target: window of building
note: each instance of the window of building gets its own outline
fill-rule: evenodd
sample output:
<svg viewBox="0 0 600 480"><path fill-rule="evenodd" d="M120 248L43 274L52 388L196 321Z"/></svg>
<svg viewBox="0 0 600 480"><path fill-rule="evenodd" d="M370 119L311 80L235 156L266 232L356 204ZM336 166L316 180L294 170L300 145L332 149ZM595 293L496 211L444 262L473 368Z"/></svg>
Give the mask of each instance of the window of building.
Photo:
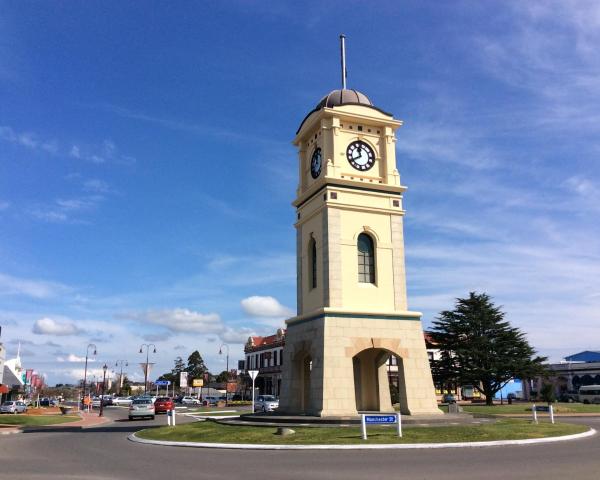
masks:
<svg viewBox="0 0 600 480"><path fill-rule="evenodd" d="M273 355L274 355L274 359L273 364L275 366L277 366L278 362L277 364L278 356L278 351L276 350L274 350Z"/></svg>
<svg viewBox="0 0 600 480"><path fill-rule="evenodd" d="M368 235L362 232L358 237L357 247L358 253L358 279L360 283L375 283L375 269L374 246L372 238Z"/></svg>
<svg viewBox="0 0 600 480"><path fill-rule="evenodd" d="M255 369L259 366L258 361L258 354L255 354L254 363L254 367Z"/></svg>
<svg viewBox="0 0 600 480"><path fill-rule="evenodd" d="M280 363L278 364L282 365L283 363L283 349L281 349L280 352L279 356L280 360Z"/></svg>
<svg viewBox="0 0 600 480"><path fill-rule="evenodd" d="M316 242L313 237L309 242L309 268L310 288L313 289L317 287L317 257Z"/></svg>

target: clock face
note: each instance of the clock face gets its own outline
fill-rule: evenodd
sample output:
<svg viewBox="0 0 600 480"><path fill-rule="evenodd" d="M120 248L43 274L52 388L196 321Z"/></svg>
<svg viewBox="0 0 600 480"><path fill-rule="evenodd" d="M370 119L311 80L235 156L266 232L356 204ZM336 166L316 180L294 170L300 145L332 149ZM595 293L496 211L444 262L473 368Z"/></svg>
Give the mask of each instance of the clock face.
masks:
<svg viewBox="0 0 600 480"><path fill-rule="evenodd" d="M350 143L347 149L346 155L349 162L355 169L362 171L366 171L373 167L375 159L375 156L373 150L369 145L362 141L355 141Z"/></svg>
<svg viewBox="0 0 600 480"><path fill-rule="evenodd" d="M314 180L320 175L322 166L322 156L320 148L316 148L312 156L311 163L311 175Z"/></svg>

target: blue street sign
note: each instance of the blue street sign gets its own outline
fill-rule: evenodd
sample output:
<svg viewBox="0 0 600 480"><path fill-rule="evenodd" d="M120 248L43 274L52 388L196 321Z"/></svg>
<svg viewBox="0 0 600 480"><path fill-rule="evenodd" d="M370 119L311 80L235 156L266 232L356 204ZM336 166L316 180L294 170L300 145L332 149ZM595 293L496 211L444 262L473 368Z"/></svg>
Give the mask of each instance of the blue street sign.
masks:
<svg viewBox="0 0 600 480"><path fill-rule="evenodd" d="M370 424L394 424L398 421L396 415L364 415L365 423Z"/></svg>
<svg viewBox="0 0 600 480"><path fill-rule="evenodd" d="M155 383L155 385L162 386L168 386L172 383L170 381L166 380L157 380Z"/></svg>

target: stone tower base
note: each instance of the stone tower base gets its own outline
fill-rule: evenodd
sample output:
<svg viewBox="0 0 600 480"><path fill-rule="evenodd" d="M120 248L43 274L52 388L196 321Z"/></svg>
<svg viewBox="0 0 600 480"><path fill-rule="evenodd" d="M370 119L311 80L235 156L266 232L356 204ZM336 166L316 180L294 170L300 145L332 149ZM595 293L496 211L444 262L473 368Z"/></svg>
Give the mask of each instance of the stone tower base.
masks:
<svg viewBox="0 0 600 480"><path fill-rule="evenodd" d="M397 367L388 365L388 360L391 355L397 358L400 409L403 414L442 414L438 408L419 313L415 312L397 312L385 314L346 312L324 309L320 313L293 318L287 321L286 343L283 354L283 371L279 412L283 414L326 416L352 416L361 411L393 412L388 381L388 370L395 371Z"/></svg>

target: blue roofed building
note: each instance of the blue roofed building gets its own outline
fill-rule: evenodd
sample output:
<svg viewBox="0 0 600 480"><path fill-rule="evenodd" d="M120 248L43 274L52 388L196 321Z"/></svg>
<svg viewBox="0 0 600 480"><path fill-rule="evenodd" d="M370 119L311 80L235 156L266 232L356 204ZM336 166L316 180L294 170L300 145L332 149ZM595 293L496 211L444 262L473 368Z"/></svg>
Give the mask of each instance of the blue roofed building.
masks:
<svg viewBox="0 0 600 480"><path fill-rule="evenodd" d="M545 379L539 377L533 380L523 382L524 399L535 399L541 388L544 383L550 383L554 386L554 390L557 398L565 400L569 398L576 398L575 396L578 392L580 387L586 385L600 385L600 351L589 351L589 350L566 356L562 362L547 365L551 375Z"/></svg>
<svg viewBox="0 0 600 480"><path fill-rule="evenodd" d="M579 353L565 357L565 362L580 362L587 363L596 362L600 362L600 351L584 351Z"/></svg>

